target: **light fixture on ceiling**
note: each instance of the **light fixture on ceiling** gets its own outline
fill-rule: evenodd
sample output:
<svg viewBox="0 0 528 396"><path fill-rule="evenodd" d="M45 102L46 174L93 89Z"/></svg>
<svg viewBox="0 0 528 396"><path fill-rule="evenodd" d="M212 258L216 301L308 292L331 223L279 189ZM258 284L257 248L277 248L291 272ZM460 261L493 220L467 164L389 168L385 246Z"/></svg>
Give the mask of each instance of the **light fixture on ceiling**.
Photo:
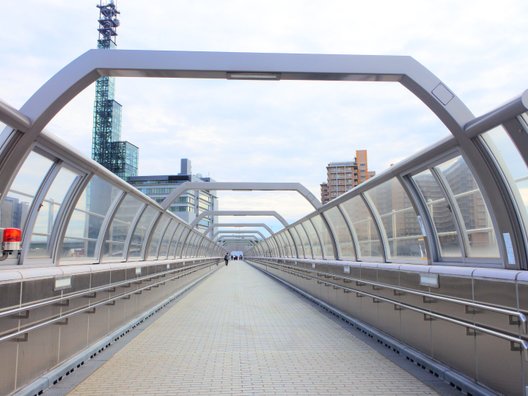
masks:
<svg viewBox="0 0 528 396"><path fill-rule="evenodd" d="M227 79L248 80L280 80L281 76L280 73L260 72L227 72Z"/></svg>

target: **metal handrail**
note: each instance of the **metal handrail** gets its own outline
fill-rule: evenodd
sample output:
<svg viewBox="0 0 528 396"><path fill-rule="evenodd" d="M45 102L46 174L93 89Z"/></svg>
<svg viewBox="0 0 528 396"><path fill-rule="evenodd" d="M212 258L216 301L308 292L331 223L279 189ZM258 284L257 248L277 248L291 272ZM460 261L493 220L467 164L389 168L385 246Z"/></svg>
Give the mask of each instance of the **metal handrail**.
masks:
<svg viewBox="0 0 528 396"><path fill-rule="evenodd" d="M504 339L513 343L519 344L524 352L528 351L528 341L523 339L480 326L458 319L424 310L420 308L367 292L357 290L333 283L332 282L320 281L322 283L346 290L367 296L377 300L386 302L407 309L424 314L430 317L446 321L455 324L460 325L478 332L484 333ZM318 278L310 278L314 280Z"/></svg>
<svg viewBox="0 0 528 396"><path fill-rule="evenodd" d="M346 277L336 274L320 271L315 271L308 269L301 269L306 272L326 275L330 275L331 277L349 280L362 283L368 285L383 288L387 288L396 291L417 295L417 296L433 298L438 300L490 311L517 317L521 323L520 326L524 333L528 333L527 326L527 317L521 312L473 302L466 300L462 300L429 293L425 293L411 289L403 288L381 283L364 280L350 277ZM288 265L282 265L288 268L298 270L298 268ZM366 294L366 292L354 289L350 289L360 293ZM376 295L372 295L377 298L381 298ZM335 284L341 288L343 286ZM333 285L335 283L327 282Z"/></svg>
<svg viewBox="0 0 528 396"><path fill-rule="evenodd" d="M141 287L125 293L122 293L116 296L98 302L69 312L64 314L60 313L57 317L20 329L16 331L0 337L0 342L15 338L22 335L27 334L32 331L71 317L75 315L112 302L126 297L129 295L135 294L141 291L160 285L172 280L179 278L180 276L165 279L161 281ZM189 269L201 266L207 265L205 262L185 269ZM185 275L195 272L196 270L189 271Z"/></svg>
<svg viewBox="0 0 528 396"><path fill-rule="evenodd" d="M18 307L0 312L0 318L13 315L25 311L31 310L58 303L62 301L79 297L83 297L83 296L91 293L103 291L135 282L143 281L164 275L182 271L191 268L201 265L200 263L194 265L173 269L166 271L126 280L93 288L88 289L47 300L27 305L22 305ZM216 261L216 259L197 259L203 261ZM187 261L198 261L195 259L191 259Z"/></svg>

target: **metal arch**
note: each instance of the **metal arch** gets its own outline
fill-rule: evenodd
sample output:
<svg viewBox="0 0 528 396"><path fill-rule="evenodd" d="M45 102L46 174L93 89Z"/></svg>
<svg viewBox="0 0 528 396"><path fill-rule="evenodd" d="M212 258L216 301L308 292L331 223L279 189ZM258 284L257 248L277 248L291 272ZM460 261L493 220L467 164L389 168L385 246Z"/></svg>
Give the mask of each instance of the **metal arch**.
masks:
<svg viewBox="0 0 528 396"><path fill-rule="evenodd" d="M11 128L7 127L0 139L3 143L10 144L17 140L14 146L0 154L0 163L5 164L0 179L0 196L4 196L18 167L20 159L26 157L42 129L72 98L102 75L107 76L195 78L244 78L244 74L253 76L261 74L269 79L298 80L379 81L401 83L431 109L453 134L466 161L481 189L483 197L489 208L497 235L511 235L515 243L514 249L516 258L514 263L509 263L506 243L499 236L498 243L504 265L510 269L526 265L526 247L522 242L524 231L502 182L498 186L494 177L501 173L464 130L475 118L466 106L431 72L411 57L401 56L372 56L350 55L235 53L115 50L110 51L99 49L88 51L61 70L38 90L16 114L3 106L0 115L9 120L25 134L13 134Z"/></svg>
<svg viewBox="0 0 528 396"><path fill-rule="evenodd" d="M275 233L273 231L267 224L263 223L212 223L206 231L205 234L206 235L211 232L214 228L225 227L235 227L239 228L244 227L261 227L267 230L270 234L271 235Z"/></svg>
<svg viewBox="0 0 528 396"><path fill-rule="evenodd" d="M305 187L299 183L288 183L276 182L272 183L268 182L191 182L193 181L183 183L174 190L171 193L161 204L162 208L166 209L181 195L186 191L190 190L235 191L296 191L300 194L316 209L322 206L319 200Z"/></svg>
<svg viewBox="0 0 528 396"><path fill-rule="evenodd" d="M219 236L224 234L228 234L230 235L234 234L249 235L257 234L258 235L262 238L262 240L266 238L260 231L256 230L247 230L243 231L229 230L231 231L226 230L224 231L219 231L212 236L213 241L214 240L219 239Z"/></svg>
<svg viewBox="0 0 528 396"><path fill-rule="evenodd" d="M200 220L207 216L271 216L277 218L285 228L290 224L276 211L256 211L242 210L234 211L227 210L223 211L204 211L198 215L190 225L194 229Z"/></svg>

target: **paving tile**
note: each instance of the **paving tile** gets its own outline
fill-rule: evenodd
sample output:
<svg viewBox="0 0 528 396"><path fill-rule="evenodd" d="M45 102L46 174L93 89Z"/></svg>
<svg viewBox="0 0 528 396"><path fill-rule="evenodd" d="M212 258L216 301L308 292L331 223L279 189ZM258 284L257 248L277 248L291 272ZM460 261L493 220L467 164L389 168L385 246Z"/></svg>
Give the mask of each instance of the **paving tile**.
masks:
<svg viewBox="0 0 528 396"><path fill-rule="evenodd" d="M243 262L233 262L229 267L224 267L201 283L73 390L70 395L130 394L147 395L153 394L186 395L287 395L326 394L330 395L407 394L433 395L437 393L357 338L350 332L318 310L310 303Z"/></svg>

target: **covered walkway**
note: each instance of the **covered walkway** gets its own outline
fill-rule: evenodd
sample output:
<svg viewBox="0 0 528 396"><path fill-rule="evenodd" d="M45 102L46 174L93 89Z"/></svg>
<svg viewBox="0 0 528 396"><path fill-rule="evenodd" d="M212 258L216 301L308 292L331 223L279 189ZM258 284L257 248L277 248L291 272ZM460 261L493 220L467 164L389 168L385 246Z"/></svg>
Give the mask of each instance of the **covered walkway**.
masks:
<svg viewBox="0 0 528 396"><path fill-rule="evenodd" d="M377 394L433 395L437 393L352 334L349 327L331 318L311 303L244 262L232 261L197 286L72 391L72 395L219 394L303 394L354 395ZM51 390L49 394L63 394L69 392L64 382ZM449 387L436 382L432 385ZM434 377L427 375L428 380L433 381Z"/></svg>

